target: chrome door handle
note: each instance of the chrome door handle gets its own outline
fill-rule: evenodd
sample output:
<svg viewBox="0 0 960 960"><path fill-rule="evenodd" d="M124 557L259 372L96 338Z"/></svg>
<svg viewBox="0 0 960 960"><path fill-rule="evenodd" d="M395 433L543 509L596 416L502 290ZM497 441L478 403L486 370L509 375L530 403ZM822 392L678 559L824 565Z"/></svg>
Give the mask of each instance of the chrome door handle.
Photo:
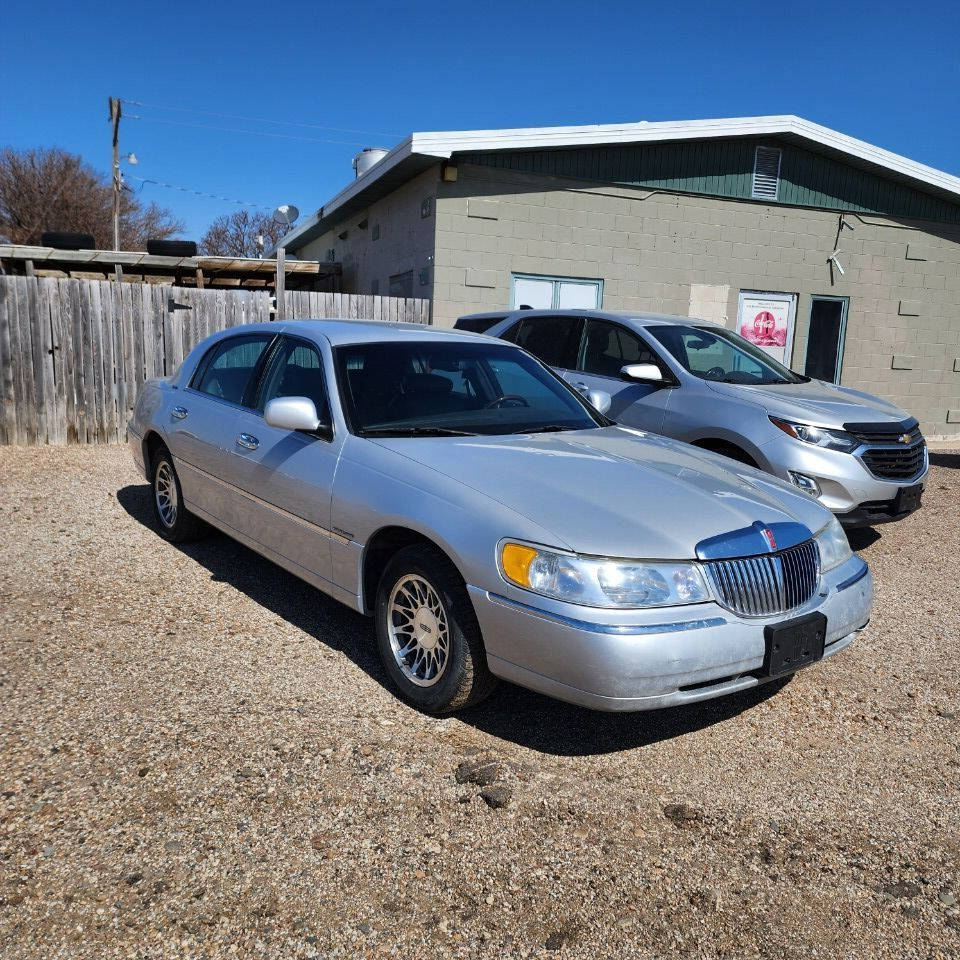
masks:
<svg viewBox="0 0 960 960"><path fill-rule="evenodd" d="M188 411L185 407L181 406L175 406L171 411L171 415L175 418L181 420L187 417Z"/></svg>
<svg viewBox="0 0 960 960"><path fill-rule="evenodd" d="M583 391L589 390L589 386L586 382L578 381L573 384L578 390Z"/></svg>
<svg viewBox="0 0 960 960"><path fill-rule="evenodd" d="M255 450L259 444L259 440L254 436L247 433L242 433L237 437L236 442L238 445L250 450Z"/></svg>

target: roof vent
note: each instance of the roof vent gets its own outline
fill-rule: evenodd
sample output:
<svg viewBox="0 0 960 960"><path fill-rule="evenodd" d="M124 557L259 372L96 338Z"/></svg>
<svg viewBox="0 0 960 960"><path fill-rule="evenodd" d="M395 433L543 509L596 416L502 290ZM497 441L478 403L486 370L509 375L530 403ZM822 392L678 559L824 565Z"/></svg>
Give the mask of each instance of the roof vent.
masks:
<svg viewBox="0 0 960 960"><path fill-rule="evenodd" d="M781 149L757 146L755 152L755 158L752 188L752 198L766 200L777 200L780 175L781 155Z"/></svg>

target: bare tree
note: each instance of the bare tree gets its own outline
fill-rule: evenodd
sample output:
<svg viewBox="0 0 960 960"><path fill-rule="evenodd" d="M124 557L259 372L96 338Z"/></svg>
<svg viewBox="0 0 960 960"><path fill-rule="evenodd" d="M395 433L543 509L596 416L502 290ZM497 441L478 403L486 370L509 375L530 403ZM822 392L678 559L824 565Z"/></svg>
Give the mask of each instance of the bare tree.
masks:
<svg viewBox="0 0 960 960"><path fill-rule="evenodd" d="M201 240L200 247L203 254L212 256L257 257L262 252L256 238L262 235L264 243L263 249L270 250L285 233L286 226L276 221L268 213L244 210L240 210L232 214L225 214L215 219Z"/></svg>
<svg viewBox="0 0 960 960"><path fill-rule="evenodd" d="M66 231L92 234L99 249L112 248L112 186L110 180L78 156L56 148L20 150L6 148L0 151L0 233L13 243L40 245L43 231ZM165 239L184 230L184 225L168 210L153 203L144 205L126 189L121 195L120 226L121 249L144 250L148 239Z"/></svg>

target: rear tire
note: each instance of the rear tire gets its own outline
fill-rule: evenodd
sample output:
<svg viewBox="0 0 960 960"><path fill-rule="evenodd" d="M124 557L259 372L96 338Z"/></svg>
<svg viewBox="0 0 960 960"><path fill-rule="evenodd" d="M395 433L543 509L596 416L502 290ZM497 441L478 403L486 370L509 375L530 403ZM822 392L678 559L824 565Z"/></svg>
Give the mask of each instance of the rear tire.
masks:
<svg viewBox="0 0 960 960"><path fill-rule="evenodd" d="M480 630L473 607L458 571L440 550L427 544L416 544L399 550L387 564L379 582L375 611L377 646L385 669L403 697L423 712L439 715L449 713L477 703L488 696L497 684L488 668Z"/></svg>
<svg viewBox="0 0 960 960"><path fill-rule="evenodd" d="M194 539L202 533L202 522L186 510L179 480L172 456L166 447L160 447L151 459L152 475L152 501L154 516L160 535L170 542L179 543Z"/></svg>

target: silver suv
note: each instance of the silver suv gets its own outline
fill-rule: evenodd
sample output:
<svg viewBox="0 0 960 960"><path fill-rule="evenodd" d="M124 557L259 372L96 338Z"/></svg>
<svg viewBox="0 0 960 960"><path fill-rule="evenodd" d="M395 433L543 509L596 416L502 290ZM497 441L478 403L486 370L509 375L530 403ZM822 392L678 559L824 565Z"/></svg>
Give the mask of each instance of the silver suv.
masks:
<svg viewBox="0 0 960 960"><path fill-rule="evenodd" d="M484 332L518 344L549 365L582 393L602 391L612 397L608 415L623 424L682 440L760 468L794 484L836 514L846 527L871 525L900 519L919 508L928 465L926 445L915 418L893 404L870 394L796 374L729 329L692 319L652 314L626 315L595 311L520 311L509 313Z"/></svg>

